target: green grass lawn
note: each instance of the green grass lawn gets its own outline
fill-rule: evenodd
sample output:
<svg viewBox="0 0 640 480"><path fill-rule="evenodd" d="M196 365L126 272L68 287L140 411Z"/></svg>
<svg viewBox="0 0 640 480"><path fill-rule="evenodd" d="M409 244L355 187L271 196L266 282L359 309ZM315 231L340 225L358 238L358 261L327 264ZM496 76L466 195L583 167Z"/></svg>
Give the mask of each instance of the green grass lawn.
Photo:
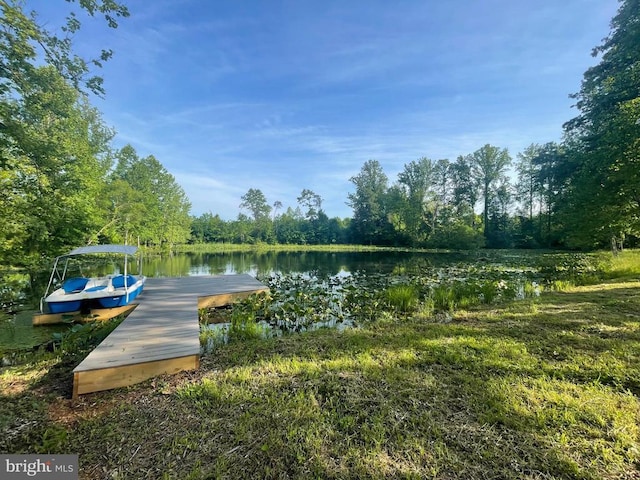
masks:
<svg viewBox="0 0 640 480"><path fill-rule="evenodd" d="M130 388L83 396L77 403L70 400L72 369L77 359L45 360L17 367L5 367L0 378L0 452L79 453L82 478L193 478L370 478L549 479L582 478L639 479L640 463L640 282L629 279L624 283L606 283L544 293L538 298L500 305L476 307L448 315L395 317L386 313L371 325L346 331L324 330L274 339L239 341L226 345L203 357L199 371L155 379Z"/></svg>

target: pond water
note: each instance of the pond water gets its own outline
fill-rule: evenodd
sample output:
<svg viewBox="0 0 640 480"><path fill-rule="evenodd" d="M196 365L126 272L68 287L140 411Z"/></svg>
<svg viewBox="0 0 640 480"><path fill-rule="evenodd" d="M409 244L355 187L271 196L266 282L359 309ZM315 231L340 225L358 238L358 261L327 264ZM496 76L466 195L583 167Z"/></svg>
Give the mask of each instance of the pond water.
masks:
<svg viewBox="0 0 640 480"><path fill-rule="evenodd" d="M149 277L205 275L247 273L254 276L273 274L313 274L321 277L358 272L365 274L388 274L409 271L428 271L457 266L461 271L475 268L479 265L492 265L506 270L528 268L540 254L529 252L489 252L485 251L466 253L426 253L395 251L355 252L267 252L258 253L246 252L220 253L188 253L165 256L146 256L142 262L142 272ZM31 309L24 309L14 314L0 314L0 354L17 350L25 350L49 341L53 333L70 328L65 326L31 327L31 318L39 299L30 299ZM46 288L46 284L41 287L42 292ZM49 278L43 274L43 279Z"/></svg>
<svg viewBox="0 0 640 480"><path fill-rule="evenodd" d="M398 251L352 252L278 252L269 251L257 253L248 252L218 253L188 253L164 257L145 258L143 265L143 273L150 277L229 274L246 273L255 276L277 272L282 274L315 272L322 276L355 271L389 273L395 269L418 264L425 266L440 266L460 262L474 262L478 255L458 253L423 253Z"/></svg>

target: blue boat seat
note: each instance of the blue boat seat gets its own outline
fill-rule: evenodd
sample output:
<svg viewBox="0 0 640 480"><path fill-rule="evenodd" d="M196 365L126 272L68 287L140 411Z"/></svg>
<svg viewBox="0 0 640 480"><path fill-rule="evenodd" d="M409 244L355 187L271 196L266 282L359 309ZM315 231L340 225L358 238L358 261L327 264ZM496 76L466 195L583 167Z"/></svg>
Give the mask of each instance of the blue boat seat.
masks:
<svg viewBox="0 0 640 480"><path fill-rule="evenodd" d="M88 278L80 277L74 277L72 278L66 279L63 283L62 287L66 293L77 293L83 290L86 286L89 280Z"/></svg>
<svg viewBox="0 0 640 480"><path fill-rule="evenodd" d="M114 277L113 276L112 283L113 287L116 288L123 288L125 285L125 276L123 275L118 275ZM136 281L135 277L132 275L127 275L127 281L126 279L127 288L137 282Z"/></svg>

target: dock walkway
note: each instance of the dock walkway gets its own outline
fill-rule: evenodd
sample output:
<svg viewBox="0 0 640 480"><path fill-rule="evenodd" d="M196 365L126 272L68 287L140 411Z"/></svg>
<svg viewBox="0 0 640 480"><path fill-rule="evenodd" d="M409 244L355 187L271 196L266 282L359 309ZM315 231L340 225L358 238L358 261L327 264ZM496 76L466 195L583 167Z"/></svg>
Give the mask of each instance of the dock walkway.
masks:
<svg viewBox="0 0 640 480"><path fill-rule="evenodd" d="M267 287L248 274L236 275L202 276L171 278L148 278L135 310L73 370L74 376L73 399L82 394L132 385L161 374L171 374L186 370L198 369L200 352L198 309L229 304L235 300L256 293L268 291Z"/></svg>

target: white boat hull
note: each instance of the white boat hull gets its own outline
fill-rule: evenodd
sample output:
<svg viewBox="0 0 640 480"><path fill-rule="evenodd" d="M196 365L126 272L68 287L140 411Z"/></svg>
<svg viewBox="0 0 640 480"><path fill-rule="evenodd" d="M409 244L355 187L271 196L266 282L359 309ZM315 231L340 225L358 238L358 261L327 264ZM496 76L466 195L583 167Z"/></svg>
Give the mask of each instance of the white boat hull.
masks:
<svg viewBox="0 0 640 480"><path fill-rule="evenodd" d="M110 275L105 277L91 278L74 278L66 280L62 287L56 290L44 299L50 313L66 313L80 310L85 306L98 305L103 308L109 308L125 306L134 300L143 290L146 277L142 275L136 276Z"/></svg>

